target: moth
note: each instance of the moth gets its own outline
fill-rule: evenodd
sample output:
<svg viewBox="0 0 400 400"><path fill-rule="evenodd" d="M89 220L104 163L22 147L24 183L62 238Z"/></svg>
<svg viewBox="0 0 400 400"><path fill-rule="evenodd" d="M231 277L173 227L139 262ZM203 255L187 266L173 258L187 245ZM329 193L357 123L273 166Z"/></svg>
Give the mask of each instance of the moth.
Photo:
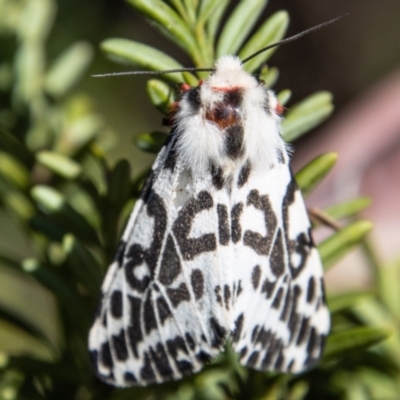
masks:
<svg viewBox="0 0 400 400"><path fill-rule="evenodd" d="M183 93L175 111L173 127L166 142L155 161L133 210L114 259L104 280L97 314L89 335L89 348L97 374L103 381L120 387L151 384L177 379L200 370L210 359L220 353L229 339L242 364L255 369L296 373L312 367L320 358L330 325L329 313L325 303L321 261L312 239L307 211L291 170L288 149L280 134L281 108L274 93L243 69L243 62L234 56L223 56L216 63L210 76L196 87L183 86Z"/></svg>

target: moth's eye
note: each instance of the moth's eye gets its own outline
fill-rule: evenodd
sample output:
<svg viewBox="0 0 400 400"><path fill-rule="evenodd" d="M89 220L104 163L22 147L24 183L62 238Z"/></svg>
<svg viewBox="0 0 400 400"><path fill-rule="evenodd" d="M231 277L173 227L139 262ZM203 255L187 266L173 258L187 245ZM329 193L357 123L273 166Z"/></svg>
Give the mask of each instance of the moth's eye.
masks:
<svg viewBox="0 0 400 400"><path fill-rule="evenodd" d="M284 107L278 102L275 108L275 112L279 115L281 116L281 114L282 116L285 110L285 107Z"/></svg>

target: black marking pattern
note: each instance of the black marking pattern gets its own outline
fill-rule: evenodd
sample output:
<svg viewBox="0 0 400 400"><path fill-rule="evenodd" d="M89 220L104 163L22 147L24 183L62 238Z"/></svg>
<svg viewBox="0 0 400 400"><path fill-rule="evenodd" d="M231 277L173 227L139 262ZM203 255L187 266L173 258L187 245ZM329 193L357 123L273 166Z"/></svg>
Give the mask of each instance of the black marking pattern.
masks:
<svg viewBox="0 0 400 400"><path fill-rule="evenodd" d="M204 210L207 210L213 207L213 200L211 194L205 191L201 191L198 195L197 199L194 198L190 200L180 212L173 225L173 231L178 242L184 260L190 260L201 253L215 251L216 247L216 237L214 233L210 233L194 239L188 237L190 233L190 231L195 215Z"/></svg>
<svg viewBox="0 0 400 400"><path fill-rule="evenodd" d="M239 343L240 358L248 367L282 370L290 370L294 364L294 359L285 359L287 346L271 327L256 324L250 332L246 332L247 315L244 311L237 316L229 330L216 315L210 315L206 320L206 329L201 336L206 346L199 342L200 333L194 332L187 326L183 328L180 334L162 342L146 343L146 336L163 327L168 332L168 320L173 321L179 306L185 302L204 304L207 300L203 300L207 290L207 273L198 268L185 269L184 262L194 260L199 254L216 251L218 247L241 242L260 256L268 258L271 273L265 274L262 261L249 265L242 281L269 303L281 322L287 326L290 336L288 343L304 347L308 355L305 365L311 367L319 358L325 338L313 324L312 317L302 315L299 304L302 297L316 310L324 303L323 281L311 275L302 288L295 282L305 266L313 246L311 231L300 232L294 239L289 237L289 208L294 203L297 188L293 178L287 187L282 206L283 226L278 227L278 217L272 207L270 198L256 190L250 190L245 203L235 203L230 210L226 204L214 204L212 192L202 191L187 201L182 207L174 221L168 221L167 208L163 200L153 189L154 172L152 171L143 189L142 200L153 225L150 247L146 248L140 244L121 241L115 259L135 295L128 295L125 302L121 289L112 290L108 298L109 308L101 314L103 325L107 329L107 318L121 319L124 314L129 315L129 324L113 334L91 355L95 363L107 367L110 371L107 379L112 381L114 364L125 361L132 356L141 360L141 368L134 372L128 371L122 375L127 385L155 383L160 378L167 380L176 378L174 368L184 376L198 369L196 362L202 364L210 360L211 356L204 348L222 349L228 335L234 344ZM213 301L218 303L222 309L231 310L242 291L241 279L229 284L214 285ZM191 229L198 214L208 210L216 215L217 230L195 238L191 237ZM233 159L239 157L243 148L241 125L233 125L225 129L226 138L231 135L231 139L225 139L225 152ZM243 232L241 218L247 207L255 207L266 228L266 236L248 229ZM252 166L248 160L240 170L236 184L239 189L249 182ZM212 166L211 171L214 189L219 190L224 187L223 168ZM176 156L168 157L162 167L175 170ZM251 339L252 346L243 346L243 337ZM278 152L278 162L285 162L284 155ZM188 280L182 283L183 270ZM192 104L195 110L195 92ZM167 225L173 228L167 232ZM144 348L138 346L144 342Z"/></svg>
<svg viewBox="0 0 400 400"><path fill-rule="evenodd" d="M267 233L265 237L260 234L260 233L247 230L244 234L243 242L245 246L248 246L255 250L257 254L268 256L277 224L277 219L275 213L274 213L268 196L266 195L261 196L257 190L252 190L249 194L247 200L247 205L253 205L258 210L262 211L264 215L264 220Z"/></svg>

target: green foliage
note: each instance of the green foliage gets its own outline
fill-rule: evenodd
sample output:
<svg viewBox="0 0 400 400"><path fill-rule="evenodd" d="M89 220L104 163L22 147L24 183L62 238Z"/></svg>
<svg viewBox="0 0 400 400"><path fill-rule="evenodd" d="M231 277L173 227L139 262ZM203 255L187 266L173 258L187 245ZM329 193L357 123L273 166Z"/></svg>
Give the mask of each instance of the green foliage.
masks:
<svg viewBox="0 0 400 400"><path fill-rule="evenodd" d="M86 347L88 330L91 323L103 275L113 255L124 224L143 183L146 174L132 178L129 162L122 160L111 167L104 156L110 134L100 115L96 114L88 97L74 94L73 87L85 72L93 52L87 43L75 43L48 66L45 42L50 33L55 11L54 0L0 0L0 36L13 50L2 56L0 67L0 194L1 218L18 232L21 251L16 253L0 247L0 399L97 399L178 399L182 400L273 399L396 399L400 390L400 367L399 294L400 262L380 269L365 237L372 227L370 222L360 220L357 214L369 204L369 200L361 198L333 206L323 212L343 227L333 232L318 246L325 266L330 269L336 261L360 244L376 277L373 290L330 296L327 300L333 315L333 326L323 359L318 367L297 376L256 372L240 367L230 347L200 373L177 382L157 386L124 390L108 388L94 378ZM196 66L210 67L218 54L237 53L242 57L283 37L290 17L283 11L274 14L251 34L266 0L242 0L227 18L226 24L220 28L221 18L226 16L228 1L198 0L127 0L132 7L190 56ZM283 123L283 133L286 141L292 141L326 119L333 110L331 94L320 92L289 108ZM110 57L143 69L156 70L180 67L179 62L151 46L123 39L108 39L100 46ZM174 91L170 84L185 81L194 85L204 75L185 74L166 75L148 81L147 90L151 103L165 115L174 100ZM334 165L337 155L329 152L312 161L298 173L297 179L305 195L310 193ZM245 66L250 71L258 71L269 88L278 79L278 69L262 64L272 55L272 50L259 56ZM133 142L142 150L155 153L161 148L166 136L158 131L136 135ZM289 89L277 94L282 104L286 104L292 95ZM24 292L29 293L29 299L20 299Z"/></svg>

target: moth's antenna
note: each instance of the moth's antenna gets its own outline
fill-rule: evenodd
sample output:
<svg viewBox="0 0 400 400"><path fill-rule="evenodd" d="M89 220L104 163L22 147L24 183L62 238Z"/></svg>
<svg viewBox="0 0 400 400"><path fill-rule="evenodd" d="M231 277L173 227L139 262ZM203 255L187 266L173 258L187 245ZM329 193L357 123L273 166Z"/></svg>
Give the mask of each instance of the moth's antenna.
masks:
<svg viewBox="0 0 400 400"><path fill-rule="evenodd" d="M304 31L300 33L272 44L264 48L259 50L253 54L243 60L242 59L242 64L246 63L247 62L258 55L272 48L283 45L296 40L312 32L325 27L349 15L350 14L346 14L341 16L340 16L326 22L313 27Z"/></svg>
<svg viewBox="0 0 400 400"><path fill-rule="evenodd" d="M183 68L158 71L136 71L116 72L101 74L90 75L93 77L106 77L115 76L138 75L152 75L156 76L170 73L189 72L214 72L216 68L206 68L189 67ZM349 15L350 14L345 14L306 30L300 33L280 41L272 44L266 47L259 50L242 61L242 65L243 64L260 54L272 48L291 42L300 38L312 32L327 26Z"/></svg>
<svg viewBox="0 0 400 400"><path fill-rule="evenodd" d="M176 69L157 71L136 71L118 72L90 75L93 77L108 77L112 76L135 75L159 75L171 73L188 72L214 72L216 68L203 68L190 67L186 68Z"/></svg>

